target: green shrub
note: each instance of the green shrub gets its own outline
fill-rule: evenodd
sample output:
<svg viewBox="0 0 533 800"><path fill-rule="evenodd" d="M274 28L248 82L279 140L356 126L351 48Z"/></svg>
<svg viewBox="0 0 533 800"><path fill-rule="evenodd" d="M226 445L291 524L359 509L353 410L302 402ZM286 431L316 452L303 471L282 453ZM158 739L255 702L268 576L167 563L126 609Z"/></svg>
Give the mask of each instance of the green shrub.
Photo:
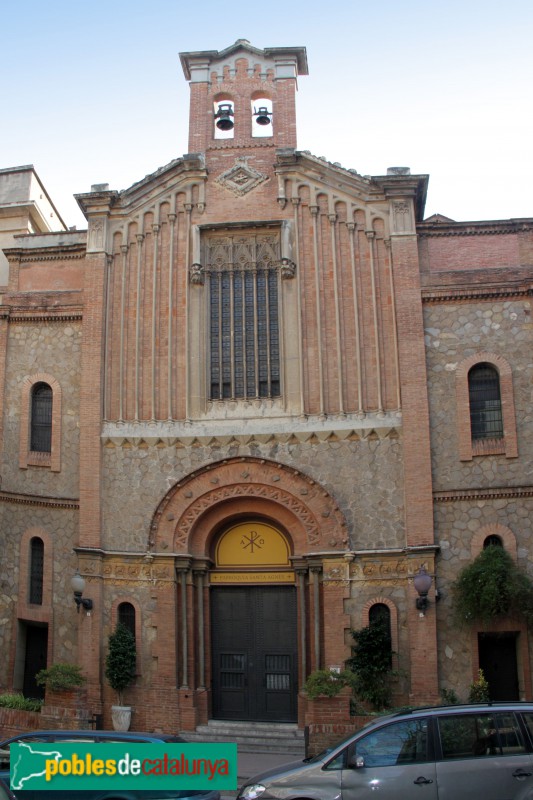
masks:
<svg viewBox="0 0 533 800"><path fill-rule="evenodd" d="M347 668L353 672L354 678L352 685L355 693L361 700L370 702L377 711L390 706L392 693L391 684L391 678L399 674L391 668L392 653L390 645L390 634L387 625L379 621L357 631L352 631L352 636L356 643L352 650L353 655L346 663Z"/></svg>
<svg viewBox="0 0 533 800"><path fill-rule="evenodd" d="M454 705L459 703L459 699L454 689L450 689L443 687L441 689L441 697L443 704L448 705Z"/></svg>
<svg viewBox="0 0 533 800"><path fill-rule="evenodd" d="M533 622L533 584L527 575L519 569L510 555L503 547L493 545L486 548L467 566L462 570L452 587L453 608L455 618L458 624L478 622L488 627L494 619L501 618L509 615L522 617L528 622Z"/></svg>
<svg viewBox="0 0 533 800"><path fill-rule="evenodd" d="M134 680L136 676L136 648L135 639L131 631L120 622L114 631L109 637L109 650L106 658L105 675L112 689L116 692L119 705L123 705L123 692Z"/></svg>
<svg viewBox="0 0 533 800"><path fill-rule="evenodd" d="M30 711L41 712L42 701L37 699L32 699L24 697L21 693L5 693L0 695L0 707L26 711Z"/></svg>
<svg viewBox="0 0 533 800"><path fill-rule="evenodd" d="M469 694L469 702L474 703L488 702L490 700L489 685L486 680L482 669L479 669L477 680L470 685Z"/></svg>
<svg viewBox="0 0 533 800"><path fill-rule="evenodd" d="M332 670L323 669L312 672L307 679L303 688L311 699L315 699L320 696L334 697L339 694L342 689L347 686L353 687L353 683L354 677L352 672L348 670L344 670L340 672L336 672Z"/></svg>
<svg viewBox="0 0 533 800"><path fill-rule="evenodd" d="M85 683L86 679L81 672L81 668L77 665L62 662L58 662L45 669L38 672L36 676L36 683L53 691L69 691L79 687Z"/></svg>

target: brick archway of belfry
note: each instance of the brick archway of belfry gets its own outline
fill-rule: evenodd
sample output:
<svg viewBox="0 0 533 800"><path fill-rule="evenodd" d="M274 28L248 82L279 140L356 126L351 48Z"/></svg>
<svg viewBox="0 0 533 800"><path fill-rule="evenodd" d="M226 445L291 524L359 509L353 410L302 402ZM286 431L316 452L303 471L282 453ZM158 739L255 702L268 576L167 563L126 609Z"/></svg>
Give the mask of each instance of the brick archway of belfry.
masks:
<svg viewBox="0 0 533 800"><path fill-rule="evenodd" d="M349 548L346 523L342 513L331 496L321 485L296 469L268 460L249 457L239 457L212 463L181 480L168 492L159 505L152 520L148 550L157 553L186 553L198 558L209 557L212 536L224 521L233 516L260 515L274 520L289 532L292 539L295 555L324 551L342 552Z"/></svg>

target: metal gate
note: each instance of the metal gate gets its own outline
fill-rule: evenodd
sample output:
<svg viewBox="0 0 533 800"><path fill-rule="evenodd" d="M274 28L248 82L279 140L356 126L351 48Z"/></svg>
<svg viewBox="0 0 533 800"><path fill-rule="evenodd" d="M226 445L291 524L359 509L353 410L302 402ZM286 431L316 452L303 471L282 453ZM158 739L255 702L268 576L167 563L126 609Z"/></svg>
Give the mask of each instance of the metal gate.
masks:
<svg viewBox="0 0 533 800"><path fill-rule="evenodd" d="M297 624L296 591L294 587L274 586L233 586L211 588L212 673L213 677L213 716L220 719L292 722L296 720L297 666Z"/></svg>

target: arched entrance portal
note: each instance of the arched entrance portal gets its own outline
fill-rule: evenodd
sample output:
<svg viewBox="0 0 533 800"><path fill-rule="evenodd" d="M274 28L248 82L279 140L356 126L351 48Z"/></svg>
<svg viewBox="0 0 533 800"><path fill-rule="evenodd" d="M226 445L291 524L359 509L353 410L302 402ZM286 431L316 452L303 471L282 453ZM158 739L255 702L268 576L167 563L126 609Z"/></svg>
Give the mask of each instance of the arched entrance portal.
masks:
<svg viewBox="0 0 533 800"><path fill-rule="evenodd" d="M154 649L160 686L175 686L179 730L193 730L211 718L297 721L302 728L305 723L305 698L298 692L309 673L326 665L341 665L347 654L344 633L350 623L344 604L349 595L349 582L342 579L347 570L346 551L348 543L345 518L328 491L296 468L251 456L231 458L209 464L174 485L160 503L153 517L148 544L148 559L153 552L152 573L162 572L171 559L176 581L160 584L157 603L167 612L158 616L157 639ZM326 632L325 620L334 618L337 624Z"/></svg>
<svg viewBox="0 0 533 800"><path fill-rule="evenodd" d="M259 520L249 520L231 526L222 533L216 544L214 569L211 573L211 623L213 710L213 718L288 722L297 719L297 610L295 576L290 561L291 549L287 537L274 526Z"/></svg>

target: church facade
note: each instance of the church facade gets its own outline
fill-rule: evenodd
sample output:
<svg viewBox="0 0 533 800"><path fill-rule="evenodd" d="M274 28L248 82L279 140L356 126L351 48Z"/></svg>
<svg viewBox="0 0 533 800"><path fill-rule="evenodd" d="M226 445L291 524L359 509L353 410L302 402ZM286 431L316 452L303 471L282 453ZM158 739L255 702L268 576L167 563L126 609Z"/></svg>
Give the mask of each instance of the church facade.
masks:
<svg viewBox="0 0 533 800"><path fill-rule="evenodd" d="M304 723L301 685L316 668L341 668L350 654L351 634L377 615L387 620L399 675L394 684L395 704L437 702L443 687L463 696L482 665L500 696L532 699L529 631L519 619L504 620L492 631L454 627L450 612L452 582L488 541L502 544L530 575L533 495L531 385L533 219L460 223L438 216L423 220L428 178L400 167L370 178L297 149L295 99L298 78L308 75L305 48L256 48L242 39L225 50L182 53L181 62L190 90L189 152L120 193L102 184L76 197L87 219L87 230L20 235L6 251L10 276L0 307L0 373L2 581L0 685L34 694L37 669L64 660L83 667L90 706L108 722L112 694L102 674L109 634L120 620L136 633L138 679L128 693L136 729L192 730L211 719ZM432 577L426 605L421 603L413 579L421 573ZM70 579L78 571L85 582L76 612Z"/></svg>

